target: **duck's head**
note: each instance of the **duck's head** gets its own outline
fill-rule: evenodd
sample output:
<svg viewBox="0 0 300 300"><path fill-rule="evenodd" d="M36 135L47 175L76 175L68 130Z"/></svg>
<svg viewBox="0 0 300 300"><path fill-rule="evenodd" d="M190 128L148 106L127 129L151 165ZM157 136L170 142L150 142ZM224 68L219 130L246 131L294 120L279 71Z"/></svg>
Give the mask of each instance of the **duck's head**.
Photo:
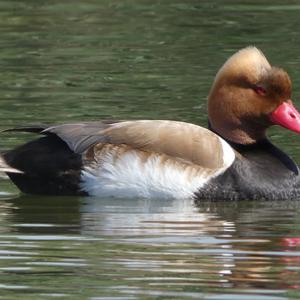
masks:
<svg viewBox="0 0 300 300"><path fill-rule="evenodd" d="M208 102L208 112L210 125L215 132L226 139L233 142L243 144L251 144L256 142L265 138L266 129L272 125L279 125L296 132L300 134L300 115L293 105L291 99L291 81L287 73L283 70L279 68L271 66L261 51L254 47L248 47L236 53L226 61L217 74L209 95Z"/></svg>

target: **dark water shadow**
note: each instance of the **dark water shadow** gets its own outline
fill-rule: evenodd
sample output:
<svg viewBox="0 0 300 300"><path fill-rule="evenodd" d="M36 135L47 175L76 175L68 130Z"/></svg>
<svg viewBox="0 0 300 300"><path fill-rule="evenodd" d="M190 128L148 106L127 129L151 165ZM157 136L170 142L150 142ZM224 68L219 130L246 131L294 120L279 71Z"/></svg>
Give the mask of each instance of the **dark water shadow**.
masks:
<svg viewBox="0 0 300 300"><path fill-rule="evenodd" d="M12 232L25 233L46 234L55 232L56 234L63 233L78 232L80 225L80 217L81 219L80 208L81 202L80 198L70 197L51 197L27 195L22 194L0 201L0 210L6 217L2 219L3 225L9 224Z"/></svg>
<svg viewBox="0 0 300 300"><path fill-rule="evenodd" d="M106 232L110 227L115 229L130 226L137 228L148 222L157 222L161 224L172 222L180 224L182 222L202 222L201 228L212 234L211 227L216 229L215 234L218 234L219 224L230 224L234 229L234 235L238 236L275 235L288 235L292 232L300 235L300 226L299 222L300 206L300 201L285 201L257 202L251 201L229 202L205 202L195 205L191 200L172 200L122 199L91 197L58 197L27 195L2 195L0 203L0 210L5 217L1 219L3 224L14 224L14 230L27 233L31 231L37 234L39 230L44 233L48 231L83 233L88 229L89 234L98 235L104 228ZM24 224L29 226L17 226L17 224ZM34 225L40 224L40 227Z"/></svg>

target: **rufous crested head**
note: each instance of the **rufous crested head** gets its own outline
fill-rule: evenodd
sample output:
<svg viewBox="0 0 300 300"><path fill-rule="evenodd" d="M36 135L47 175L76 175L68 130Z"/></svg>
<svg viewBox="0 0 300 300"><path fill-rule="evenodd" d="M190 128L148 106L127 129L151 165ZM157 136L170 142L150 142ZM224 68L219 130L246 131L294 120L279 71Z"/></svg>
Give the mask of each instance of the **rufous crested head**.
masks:
<svg viewBox="0 0 300 300"><path fill-rule="evenodd" d="M229 80L233 78L237 78L241 76L246 76L245 80L252 81L258 81L260 77L267 73L267 71L271 69L271 66L264 55L260 50L255 47L247 47L237 52L228 59L220 69L217 74L215 79L215 83L221 80Z"/></svg>
<svg viewBox="0 0 300 300"><path fill-rule="evenodd" d="M213 130L226 139L236 143L247 144L254 143L265 138L266 130L269 126L276 124L300 133L300 115L292 105L291 99L291 81L288 75L283 69L271 66L262 52L255 47L248 47L239 51L229 58L217 73L208 98L208 114L210 123Z"/></svg>

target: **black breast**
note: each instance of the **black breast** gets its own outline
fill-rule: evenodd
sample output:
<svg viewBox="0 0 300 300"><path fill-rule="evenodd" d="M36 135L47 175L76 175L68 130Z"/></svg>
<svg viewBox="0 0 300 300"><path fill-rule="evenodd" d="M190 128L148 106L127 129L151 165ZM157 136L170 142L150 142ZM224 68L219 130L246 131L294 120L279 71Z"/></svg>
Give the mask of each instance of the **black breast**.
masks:
<svg viewBox="0 0 300 300"><path fill-rule="evenodd" d="M234 149L242 155L237 157L232 165L221 175L215 178L196 194L197 200L205 199L216 200L284 200L300 198L300 179L298 167L287 155L277 148L267 140L265 140L250 146L246 146L235 144L231 144Z"/></svg>

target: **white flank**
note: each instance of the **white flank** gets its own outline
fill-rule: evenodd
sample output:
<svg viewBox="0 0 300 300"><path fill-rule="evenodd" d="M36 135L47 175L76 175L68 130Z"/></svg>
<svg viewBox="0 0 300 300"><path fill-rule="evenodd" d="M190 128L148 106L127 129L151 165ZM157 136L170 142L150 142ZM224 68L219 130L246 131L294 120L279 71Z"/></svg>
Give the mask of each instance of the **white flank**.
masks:
<svg viewBox="0 0 300 300"><path fill-rule="evenodd" d="M235 153L231 146L223 139L220 136L219 139L221 143L223 154L223 160L224 166L222 169L222 171L224 171L229 167L230 167L233 162L234 162L235 158ZM220 171L219 175L221 173Z"/></svg>
<svg viewBox="0 0 300 300"><path fill-rule="evenodd" d="M127 152L116 160L114 153L107 154L99 160L88 166L82 171L81 180L81 188L91 196L95 196L125 198L140 197L144 198L169 199L177 199L190 198L211 179L225 171L234 159L234 152L226 142L221 140L222 146L224 150L224 162L226 166L221 169L217 169L214 171L196 166L188 166L183 164L163 161L162 156L152 154L145 160L139 155L139 151L132 150Z"/></svg>

